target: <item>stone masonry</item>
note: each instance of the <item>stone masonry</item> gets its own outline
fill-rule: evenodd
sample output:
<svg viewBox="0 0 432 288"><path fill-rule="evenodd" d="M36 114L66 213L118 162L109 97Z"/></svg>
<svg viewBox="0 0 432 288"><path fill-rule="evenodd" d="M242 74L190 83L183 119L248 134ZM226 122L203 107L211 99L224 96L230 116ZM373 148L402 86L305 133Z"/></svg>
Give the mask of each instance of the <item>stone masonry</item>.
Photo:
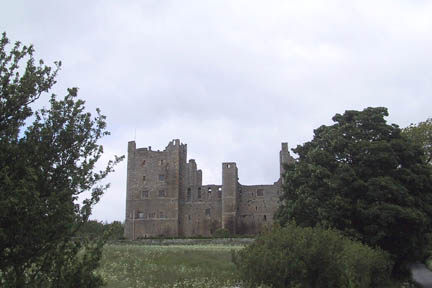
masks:
<svg viewBox="0 0 432 288"><path fill-rule="evenodd" d="M273 223L273 215L279 205L282 181L280 177L276 182L270 185L241 185L238 181L238 170L235 162L222 163L222 185L202 185L202 171L198 169L195 160L191 159L187 162L187 145L182 143L178 140L172 140L163 151L152 151L150 147L137 149L135 141L128 142L127 184L125 228L125 237L134 240L139 238L158 237L175 237L210 236L219 228L225 228L233 234L258 234L264 227ZM280 172L282 175L284 164L294 160L289 153L287 143L282 143L282 149L280 153Z"/></svg>

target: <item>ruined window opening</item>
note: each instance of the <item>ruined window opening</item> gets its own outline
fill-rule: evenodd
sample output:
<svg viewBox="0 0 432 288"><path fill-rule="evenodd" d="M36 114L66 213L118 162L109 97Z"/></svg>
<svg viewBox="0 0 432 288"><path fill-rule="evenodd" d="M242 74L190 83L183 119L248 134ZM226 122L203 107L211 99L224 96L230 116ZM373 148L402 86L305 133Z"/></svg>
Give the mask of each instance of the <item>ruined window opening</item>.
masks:
<svg viewBox="0 0 432 288"><path fill-rule="evenodd" d="M197 198L200 199L201 199L201 189L199 186L197 193Z"/></svg>
<svg viewBox="0 0 432 288"><path fill-rule="evenodd" d="M146 181L146 176L142 176L142 181Z"/></svg>
<svg viewBox="0 0 432 288"><path fill-rule="evenodd" d="M165 160L159 160L159 165L163 165L164 161Z"/></svg>
<svg viewBox="0 0 432 288"><path fill-rule="evenodd" d="M190 186L187 190L187 201L191 201L191 189Z"/></svg>
<svg viewBox="0 0 432 288"><path fill-rule="evenodd" d="M151 219L156 217L156 213L154 212L150 213L149 214L149 218Z"/></svg>
<svg viewBox="0 0 432 288"><path fill-rule="evenodd" d="M163 211L160 211L159 214L159 218L163 219L164 217L165 219Z"/></svg>
<svg viewBox="0 0 432 288"><path fill-rule="evenodd" d="M145 213L143 212L138 212L137 215L138 217L136 218L143 219L145 218Z"/></svg>
<svg viewBox="0 0 432 288"><path fill-rule="evenodd" d="M165 190L159 190L159 194L158 192L159 197L165 197Z"/></svg>
<svg viewBox="0 0 432 288"><path fill-rule="evenodd" d="M231 168L231 164L227 164L227 168Z"/></svg>
<svg viewBox="0 0 432 288"><path fill-rule="evenodd" d="M159 176L159 180L161 181L165 181L165 175L164 174L160 174Z"/></svg>
<svg viewBox="0 0 432 288"><path fill-rule="evenodd" d="M256 210L257 212L258 208L256 205Z"/></svg>
<svg viewBox="0 0 432 288"><path fill-rule="evenodd" d="M264 193L263 189L257 189L257 196L262 197Z"/></svg>
<svg viewBox="0 0 432 288"><path fill-rule="evenodd" d="M265 221L267 221L267 218L265 214L263 217L264 222Z"/></svg>
<svg viewBox="0 0 432 288"><path fill-rule="evenodd" d="M208 187L208 194L211 194L212 192L212 188L210 187Z"/></svg>
<svg viewBox="0 0 432 288"><path fill-rule="evenodd" d="M141 166L144 166L146 164L146 160L143 160L141 164Z"/></svg>
<svg viewBox="0 0 432 288"><path fill-rule="evenodd" d="M149 191L147 190L143 190L145 191L141 191L141 199L148 198L149 196Z"/></svg>
<svg viewBox="0 0 432 288"><path fill-rule="evenodd" d="M212 215L211 214L211 209L209 208L208 207L205 211L205 215L208 216Z"/></svg>
<svg viewBox="0 0 432 288"><path fill-rule="evenodd" d="M188 217L188 221L191 221L191 215L189 213Z"/></svg>
<svg viewBox="0 0 432 288"><path fill-rule="evenodd" d="M218 189L218 198L222 198L222 187L219 186Z"/></svg>

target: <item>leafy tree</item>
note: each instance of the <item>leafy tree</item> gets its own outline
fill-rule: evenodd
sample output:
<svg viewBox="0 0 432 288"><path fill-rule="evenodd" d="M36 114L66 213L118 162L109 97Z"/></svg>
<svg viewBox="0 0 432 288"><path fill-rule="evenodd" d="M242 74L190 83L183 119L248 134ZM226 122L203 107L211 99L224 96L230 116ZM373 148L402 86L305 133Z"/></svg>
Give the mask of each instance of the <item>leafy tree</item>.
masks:
<svg viewBox="0 0 432 288"><path fill-rule="evenodd" d="M430 167L425 163L422 148L407 137L403 137L397 125L388 125L383 117L388 115L387 108L368 108L362 111L346 111L343 115L337 114L333 117L334 125L322 126L315 130L313 140L297 147L293 150L299 156L295 163L287 167L282 204L275 216L282 225L293 219L299 226L314 226L319 224L325 227L333 227L373 247L378 246L393 255L396 264L393 273L399 275L406 271L407 264L423 258L428 241L428 236L431 231L432 203L432 183Z"/></svg>
<svg viewBox="0 0 432 288"><path fill-rule="evenodd" d="M79 230L78 230L76 235L79 237L96 238L103 236L105 229L103 222L101 222L94 220L89 220L81 225Z"/></svg>
<svg viewBox="0 0 432 288"><path fill-rule="evenodd" d="M314 287L353 288L386 287L393 266L388 254L379 249L373 249L360 243L344 237L337 230L328 230L317 227L300 228L293 223L288 223L285 228L276 227L259 235L255 241L247 247L237 252L233 252L233 260L236 265L243 280L249 287L260 287L264 284L268 287L290 287L305 288Z"/></svg>
<svg viewBox="0 0 432 288"><path fill-rule="evenodd" d="M49 107L33 113L32 104L53 87L61 62L56 62L54 67L45 66L41 59L36 65L33 55L34 51L33 46L24 46L18 42L7 52L9 41L5 32L0 40L0 287L99 287L102 283L101 278L93 273L99 262L103 241L91 241L74 237L75 233L80 226L88 220L92 207L99 199L108 185L99 184L122 158L110 161L104 170L95 172L95 165L103 152L102 146L97 143L100 138L109 134L106 130L105 117L97 110L96 117L85 111L84 102L76 98L77 88L68 89L68 94L60 101L53 94L49 101ZM91 197L85 200L81 206L76 203L79 195L91 189Z"/></svg>
<svg viewBox="0 0 432 288"><path fill-rule="evenodd" d="M104 225L105 229L109 234L109 239L114 240L125 239L124 236L124 225L119 221L113 221L112 223L106 224Z"/></svg>
<svg viewBox="0 0 432 288"><path fill-rule="evenodd" d="M111 223L107 223L99 222L95 220L90 220L82 224L77 232L77 236L82 237L86 237L91 239L104 237L110 240L118 240L124 238L124 229L123 224L119 221L114 221Z"/></svg>
<svg viewBox="0 0 432 288"><path fill-rule="evenodd" d="M425 151L425 160L428 164L432 164L432 118L430 118L425 121L421 122L416 125L412 124L402 130L403 134L422 146Z"/></svg>

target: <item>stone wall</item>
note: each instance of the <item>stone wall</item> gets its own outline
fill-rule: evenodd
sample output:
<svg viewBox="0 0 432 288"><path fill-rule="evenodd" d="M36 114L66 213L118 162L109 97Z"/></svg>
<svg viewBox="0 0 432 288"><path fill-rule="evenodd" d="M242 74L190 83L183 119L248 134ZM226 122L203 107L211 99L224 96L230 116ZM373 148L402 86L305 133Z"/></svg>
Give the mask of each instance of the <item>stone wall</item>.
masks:
<svg viewBox="0 0 432 288"><path fill-rule="evenodd" d="M239 195L239 200L237 226L238 233L247 235L256 234L263 230L267 226L271 225L273 222L273 215L279 205L279 197L280 183L277 182L273 185L255 185L251 186L245 185L241 185Z"/></svg>

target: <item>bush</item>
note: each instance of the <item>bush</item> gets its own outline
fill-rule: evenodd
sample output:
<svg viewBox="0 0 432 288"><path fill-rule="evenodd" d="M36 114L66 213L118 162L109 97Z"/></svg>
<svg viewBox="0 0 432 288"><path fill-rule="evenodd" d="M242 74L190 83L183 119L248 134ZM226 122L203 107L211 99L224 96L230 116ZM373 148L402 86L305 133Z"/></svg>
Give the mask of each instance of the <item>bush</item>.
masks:
<svg viewBox="0 0 432 288"><path fill-rule="evenodd" d="M216 229L212 236L215 238L228 238L232 237L232 236L229 230L224 228L219 228L217 229Z"/></svg>
<svg viewBox="0 0 432 288"><path fill-rule="evenodd" d="M345 287L381 287L388 281L393 265L387 253L379 249L375 250L367 246L344 237L338 232L334 230L325 230L321 228L301 228L292 223L283 228L276 227L262 234L249 246L237 252L233 252L233 261L236 265L243 280L249 287L257 287L261 285L266 285L270 287Z"/></svg>

